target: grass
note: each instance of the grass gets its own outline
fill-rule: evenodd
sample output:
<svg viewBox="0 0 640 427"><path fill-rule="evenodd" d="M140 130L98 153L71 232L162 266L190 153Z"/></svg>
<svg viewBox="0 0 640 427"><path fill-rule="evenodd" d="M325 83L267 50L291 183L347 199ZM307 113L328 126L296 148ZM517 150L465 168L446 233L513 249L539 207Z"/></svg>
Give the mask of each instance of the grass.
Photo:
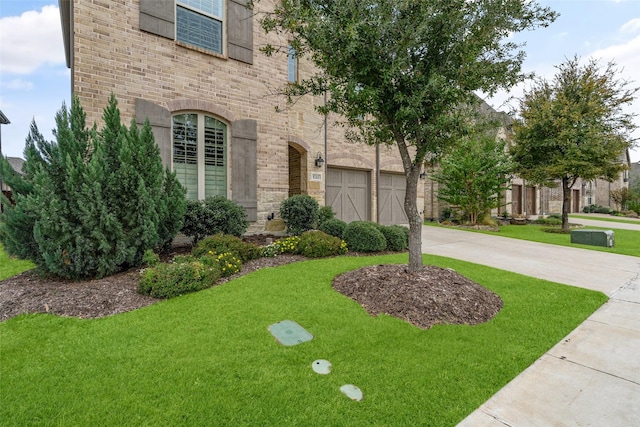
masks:
<svg viewBox="0 0 640 427"><path fill-rule="evenodd" d="M549 233L542 231L546 228L551 228L547 225L543 225L529 224L527 225L508 225L500 226L500 231L495 231L468 229L462 229L465 231L475 232L531 241L585 249L623 255L637 256L640 257L640 231L617 229L614 230L614 236L615 242L614 246L610 248L590 245L586 245L571 243L571 239L569 234L554 233ZM597 229L606 230L609 228L593 227L588 226L583 229ZM425 223L425 225L440 226L436 223Z"/></svg>
<svg viewBox="0 0 640 427"><path fill-rule="evenodd" d="M8 256L4 250L3 246L0 244L0 281L8 278L30 269L34 267L33 263L29 261L21 260L14 258Z"/></svg>
<svg viewBox="0 0 640 427"><path fill-rule="evenodd" d="M640 221L631 219L625 219L618 217L613 216L609 217L600 217L602 216L595 217L587 215L582 215L573 214L569 215L569 219L585 219L601 221L616 223L622 223L640 225Z"/></svg>
<svg viewBox="0 0 640 427"><path fill-rule="evenodd" d="M258 271L213 288L156 304L139 310L102 319L82 320L43 314L19 316L0 324L0 418L8 425L235 425L406 426L411 425L454 426L543 354L607 300L602 293L562 285L452 259L425 255L425 262L452 268L501 295L505 306L493 320L477 326L441 325L425 331L390 316L371 317L356 303L331 289L332 277L364 265L407 262L407 254L366 257L342 257L308 261ZM285 319L295 320L314 335L314 340L292 347L279 346L267 330L269 325ZM364 401L353 402L339 392L339 386L350 383L363 389ZM330 375L315 375L310 366L315 359L327 359L334 365Z"/></svg>

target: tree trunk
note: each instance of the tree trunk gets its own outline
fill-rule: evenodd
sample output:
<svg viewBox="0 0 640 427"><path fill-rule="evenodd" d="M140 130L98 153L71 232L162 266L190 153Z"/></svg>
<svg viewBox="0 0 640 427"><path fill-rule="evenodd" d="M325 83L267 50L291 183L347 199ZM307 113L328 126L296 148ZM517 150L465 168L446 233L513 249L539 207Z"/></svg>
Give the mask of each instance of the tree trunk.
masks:
<svg viewBox="0 0 640 427"><path fill-rule="evenodd" d="M563 176L562 181L563 198L562 213L562 230L565 232L569 232L569 227L568 216L571 205L571 187L569 184L569 178Z"/></svg>
<svg viewBox="0 0 640 427"><path fill-rule="evenodd" d="M417 208L417 192L418 180L420 172L420 166L411 168L406 180L406 190L404 204L405 212L409 222L409 263L408 268L410 272L418 272L423 268L422 257L421 235L422 231L422 220L419 212Z"/></svg>

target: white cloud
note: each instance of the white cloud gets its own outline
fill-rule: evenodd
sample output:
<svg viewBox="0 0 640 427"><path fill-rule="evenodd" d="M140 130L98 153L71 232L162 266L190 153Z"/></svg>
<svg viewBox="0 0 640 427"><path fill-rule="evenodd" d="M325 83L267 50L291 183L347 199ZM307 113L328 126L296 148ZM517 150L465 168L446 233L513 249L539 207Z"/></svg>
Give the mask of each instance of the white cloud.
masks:
<svg viewBox="0 0 640 427"><path fill-rule="evenodd" d="M4 83L3 81L2 86L2 87L13 90L29 90L33 89L34 86L32 82L26 80L20 79L14 79Z"/></svg>
<svg viewBox="0 0 640 427"><path fill-rule="evenodd" d="M619 77L628 81L631 88L640 87L640 76L636 73L640 68L640 34L634 38L625 42L592 52L590 57L604 61L614 61L617 67L620 71ZM633 137L640 139L640 98L637 97L633 103L628 107L627 112L634 113L637 115L635 120L639 128L634 132ZM631 152L632 161L640 161L640 146Z"/></svg>
<svg viewBox="0 0 640 427"><path fill-rule="evenodd" d="M626 23L620 28L620 32L625 33L634 33L640 31L640 18L636 18L631 20Z"/></svg>
<svg viewBox="0 0 640 427"><path fill-rule="evenodd" d="M41 66L48 64L63 64L65 59L59 11L57 7L51 5L43 7L41 11L28 11L19 16L4 17L0 19L0 62L0 73L28 74L33 72Z"/></svg>
<svg viewBox="0 0 640 427"><path fill-rule="evenodd" d="M633 80L637 78L637 70L640 69L640 34L634 38L625 42L626 43L617 44L592 52L589 56L595 59L600 59L604 61L614 61L621 70L621 73L626 77Z"/></svg>

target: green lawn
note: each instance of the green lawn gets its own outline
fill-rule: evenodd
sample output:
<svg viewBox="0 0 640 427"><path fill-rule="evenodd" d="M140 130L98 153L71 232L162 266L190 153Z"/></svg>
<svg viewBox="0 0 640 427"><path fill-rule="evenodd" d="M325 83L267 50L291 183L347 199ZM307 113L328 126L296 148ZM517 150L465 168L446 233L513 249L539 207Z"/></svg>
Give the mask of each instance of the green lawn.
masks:
<svg viewBox="0 0 640 427"><path fill-rule="evenodd" d="M20 316L0 324L0 419L7 425L268 425L357 426L454 426L570 332L608 299L602 293L566 286L456 260L425 255L425 262L452 268L501 295L505 306L492 321L476 326L436 326L426 331L389 316L370 317L358 304L330 288L333 276L366 265L407 262L407 254L369 257L342 257L308 261L275 268L263 269L214 288L167 301L132 312L97 320L82 320L42 314ZM296 321L314 335L314 340L292 347L279 346L267 330L269 325L287 318ZM364 401L353 402L339 392L339 386L350 383L363 389ZM317 375L310 367L315 359L327 359L334 365L330 375Z"/></svg>
<svg viewBox="0 0 640 427"><path fill-rule="evenodd" d="M0 280L3 280L27 270L33 268L34 266L31 262L17 259L9 257L4 250L3 246L0 244Z"/></svg>
<svg viewBox="0 0 640 427"><path fill-rule="evenodd" d="M570 234L549 233L542 231L550 226L543 225L529 224L527 225L507 225L501 226L499 231L476 230L472 229L464 229L464 231L476 232L543 243L574 247L623 255L640 256L640 231L618 229L614 229L615 245L611 248L571 243ZM583 229L596 229L607 230L611 228L591 227L590 226ZM439 226L439 224L429 222L424 225Z"/></svg>

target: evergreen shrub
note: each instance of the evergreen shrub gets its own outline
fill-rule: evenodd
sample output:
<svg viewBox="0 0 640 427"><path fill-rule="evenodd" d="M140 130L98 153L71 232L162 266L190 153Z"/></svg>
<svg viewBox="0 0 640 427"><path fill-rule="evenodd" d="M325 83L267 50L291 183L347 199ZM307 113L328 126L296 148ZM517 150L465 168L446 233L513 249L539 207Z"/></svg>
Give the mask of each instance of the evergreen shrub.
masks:
<svg viewBox="0 0 640 427"><path fill-rule="evenodd" d="M395 225L389 226L382 225L376 224L378 230L382 233L385 238L386 242L386 250L393 251L402 251L408 248L408 240L409 230L405 227Z"/></svg>
<svg viewBox="0 0 640 427"><path fill-rule="evenodd" d="M613 211L613 209L609 207L593 204L592 205L588 205L583 208L583 212L586 213L592 213L611 214Z"/></svg>
<svg viewBox="0 0 640 427"><path fill-rule="evenodd" d="M187 236L193 238L194 245L207 236L211 236L220 233L239 237L243 235L248 228L249 223L247 219L247 215L243 208L235 202L222 196L207 197L204 201L192 200L187 201L183 225L180 231Z"/></svg>
<svg viewBox="0 0 640 427"><path fill-rule="evenodd" d="M319 225L318 229L330 235L335 237L342 238L343 232L347 225L346 222L336 218L332 218L325 221Z"/></svg>
<svg viewBox="0 0 640 427"><path fill-rule="evenodd" d="M143 260L143 263L150 267L156 266L156 265L160 263L160 258L153 250L149 249L144 252L142 262Z"/></svg>
<svg viewBox="0 0 640 427"><path fill-rule="evenodd" d="M240 259L242 263L261 257L262 251L260 247L251 243L244 242L238 237L226 234L218 234L202 239L195 247L192 251L192 255L199 257L214 254L232 253Z"/></svg>
<svg viewBox="0 0 640 427"><path fill-rule="evenodd" d="M533 222L536 224L547 225L557 226L562 224L562 222L561 218L555 218L549 217L547 218L539 218Z"/></svg>
<svg viewBox="0 0 640 427"><path fill-rule="evenodd" d="M306 195L294 195L283 201L280 207L280 216L285 222L288 234L299 235L305 231L314 229L317 224L319 217L319 207L317 202L313 197Z"/></svg>
<svg viewBox="0 0 640 427"><path fill-rule="evenodd" d="M138 287L138 293L145 295L149 295L155 298L167 299L212 287L220 277L220 271L218 265L206 265L200 261L189 261L191 262L171 263L161 263L154 267L148 268L143 271Z"/></svg>
<svg viewBox="0 0 640 427"><path fill-rule="evenodd" d="M6 164L0 166L2 177L14 190L16 206L7 206L1 221L0 240L9 254L33 261L41 272L67 278L103 277L124 269L141 264L145 251L159 247L166 247L176 234L184 209L184 191L173 175L164 168L148 120L140 130L134 119L128 128L122 124L116 99L113 93L103 113L104 125L99 131L95 125L91 129L86 126L86 116L77 97L73 97L70 111L64 106L56 116L55 141L46 141L33 122L26 142L24 176L6 176Z"/></svg>
<svg viewBox="0 0 640 427"><path fill-rule="evenodd" d="M324 206L319 208L318 213L318 221L317 226L318 230L327 220L335 219L335 214L331 206Z"/></svg>
<svg viewBox="0 0 640 427"><path fill-rule="evenodd" d="M347 246L345 242L339 238L327 234L321 231L315 230L310 230L301 234L296 252L307 257L312 258L325 257L339 255L347 253Z"/></svg>
<svg viewBox="0 0 640 427"><path fill-rule="evenodd" d="M375 223L365 221L355 221L348 224L344 230L343 237L350 251L363 252L377 252L385 250L387 242L383 234L378 229Z"/></svg>

